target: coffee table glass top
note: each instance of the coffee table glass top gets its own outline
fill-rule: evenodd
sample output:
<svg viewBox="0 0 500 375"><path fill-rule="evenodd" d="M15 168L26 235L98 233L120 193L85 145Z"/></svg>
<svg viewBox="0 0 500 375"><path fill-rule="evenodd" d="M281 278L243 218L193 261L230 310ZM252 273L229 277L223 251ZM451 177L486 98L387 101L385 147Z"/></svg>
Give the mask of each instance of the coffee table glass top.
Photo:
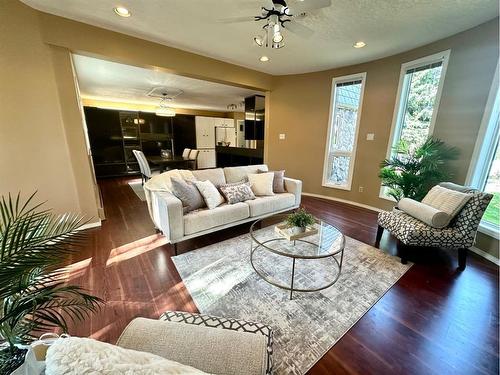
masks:
<svg viewBox="0 0 500 375"><path fill-rule="evenodd" d="M321 220L317 220L315 226L319 233L313 235L290 241L274 231L258 231L261 227L270 226L274 226L285 221L287 214L274 215L274 216L256 221L250 228L250 234L253 240L259 245L274 253L291 258L316 259L332 256L340 252L344 249L345 239L342 233L335 227Z"/></svg>

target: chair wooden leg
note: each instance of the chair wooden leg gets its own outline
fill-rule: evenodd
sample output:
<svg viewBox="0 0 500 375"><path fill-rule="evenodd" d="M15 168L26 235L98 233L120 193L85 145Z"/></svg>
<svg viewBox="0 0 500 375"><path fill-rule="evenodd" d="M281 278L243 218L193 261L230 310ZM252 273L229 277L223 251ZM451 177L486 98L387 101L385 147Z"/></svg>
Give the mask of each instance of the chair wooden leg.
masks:
<svg viewBox="0 0 500 375"><path fill-rule="evenodd" d="M377 248L379 244L384 231L384 228L382 226L378 225L376 237L375 245Z"/></svg>
<svg viewBox="0 0 500 375"><path fill-rule="evenodd" d="M462 248L458 249L458 258L459 270L461 271L465 270L466 266L467 252L469 251L465 248Z"/></svg>
<svg viewBox="0 0 500 375"><path fill-rule="evenodd" d="M407 264L407 254L408 246L402 242L403 241L398 240L397 245L398 255L400 256L402 265L403 264Z"/></svg>

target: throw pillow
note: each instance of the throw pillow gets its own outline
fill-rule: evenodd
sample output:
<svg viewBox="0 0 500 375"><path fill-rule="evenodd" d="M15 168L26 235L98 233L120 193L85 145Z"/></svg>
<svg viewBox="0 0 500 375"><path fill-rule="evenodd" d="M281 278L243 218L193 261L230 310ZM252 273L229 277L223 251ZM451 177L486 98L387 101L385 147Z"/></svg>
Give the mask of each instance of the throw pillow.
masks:
<svg viewBox="0 0 500 375"><path fill-rule="evenodd" d="M408 198L402 198L398 203L398 208L406 213L411 216L421 221L434 228L438 228L438 229L446 227L450 221L450 216L446 213L428 205Z"/></svg>
<svg viewBox="0 0 500 375"><path fill-rule="evenodd" d="M224 202L224 199L219 192L213 183L207 180L205 181L194 181L194 183L203 197L206 204L209 209L213 209L220 205Z"/></svg>
<svg viewBox="0 0 500 375"><path fill-rule="evenodd" d="M447 224L456 216L469 200L473 195L473 194L457 191L445 188L438 185L432 188L423 199L422 202L423 203L446 213L449 215L449 221Z"/></svg>
<svg viewBox="0 0 500 375"><path fill-rule="evenodd" d="M285 170L275 171L268 171L260 170L259 168L258 173L267 173L271 172L274 173L273 188L273 192L276 193L285 193L286 191L284 181L284 176Z"/></svg>
<svg viewBox="0 0 500 375"><path fill-rule="evenodd" d="M274 173L272 172L265 172L267 173L253 174L248 174L248 178L251 185L252 190L256 196L269 196L274 195L273 189Z"/></svg>
<svg viewBox="0 0 500 375"><path fill-rule="evenodd" d="M176 177L171 177L172 188L172 192L175 196L181 200L183 208L185 214L191 211L201 208L205 206L205 202L203 197L200 193L197 187L191 182L180 179Z"/></svg>
<svg viewBox="0 0 500 375"><path fill-rule="evenodd" d="M224 184L219 186L219 188L225 198L229 204L234 204L239 202L243 202L249 200L255 199L255 196L250 186L250 182L239 182L241 183Z"/></svg>
<svg viewBox="0 0 500 375"><path fill-rule="evenodd" d="M45 374L63 374L67 375L90 374L137 374L141 375L152 374L184 374L199 375L207 373L194 368L150 353L127 349L110 344L87 338L70 337L58 339L47 349Z"/></svg>

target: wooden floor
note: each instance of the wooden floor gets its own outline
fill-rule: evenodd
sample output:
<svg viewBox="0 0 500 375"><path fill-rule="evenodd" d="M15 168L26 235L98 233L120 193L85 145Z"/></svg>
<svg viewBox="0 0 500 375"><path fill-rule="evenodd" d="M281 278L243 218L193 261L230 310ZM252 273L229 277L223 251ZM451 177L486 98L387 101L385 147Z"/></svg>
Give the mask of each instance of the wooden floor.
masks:
<svg viewBox="0 0 500 375"><path fill-rule="evenodd" d="M380 301L311 369L311 374L499 374L498 298L498 267L474 254L470 254L465 272L458 272L456 254L443 251L428 251L422 248L409 258L416 263ZM156 318L166 309L198 312L170 258L174 251L160 235L156 234L148 215L146 205L137 198L125 179L108 179L100 183L107 218L101 228L89 230L89 243L72 263L68 279L72 283L80 285L106 300L106 304L101 313L71 329L71 335L88 336L113 343L130 320L138 316ZM303 205L315 215L336 226L349 236L369 244L374 244L376 229L376 213L365 209L315 198L303 197ZM187 251L248 232L247 224L179 244L179 252ZM395 253L395 242L385 233L379 248L391 253Z"/></svg>

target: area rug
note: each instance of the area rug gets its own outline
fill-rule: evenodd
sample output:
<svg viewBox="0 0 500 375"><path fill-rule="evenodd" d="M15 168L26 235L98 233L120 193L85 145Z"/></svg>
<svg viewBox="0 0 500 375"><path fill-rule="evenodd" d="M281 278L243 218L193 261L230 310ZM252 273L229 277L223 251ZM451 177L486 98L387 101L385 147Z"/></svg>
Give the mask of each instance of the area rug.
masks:
<svg viewBox="0 0 500 375"><path fill-rule="evenodd" d="M184 283L201 313L224 317L241 319L265 323L274 329L274 368L276 374L304 374L386 293L412 265L401 265L400 259L389 255L373 247L348 237L346 239L342 272L336 284L327 289L312 293L295 293L293 301L289 299L289 292L271 285L257 276L250 263L250 235L243 235L238 237L173 257L174 263ZM297 260L296 267L295 286L299 288L324 283L333 276L331 259L317 260ZM292 261L259 249L254 256L256 267L286 284L290 280ZM273 237L273 227L268 227L257 231L258 238L262 240Z"/></svg>
<svg viewBox="0 0 500 375"><path fill-rule="evenodd" d="M134 192L138 198L142 201L146 201L146 198L144 190L141 181L132 181L127 183Z"/></svg>

